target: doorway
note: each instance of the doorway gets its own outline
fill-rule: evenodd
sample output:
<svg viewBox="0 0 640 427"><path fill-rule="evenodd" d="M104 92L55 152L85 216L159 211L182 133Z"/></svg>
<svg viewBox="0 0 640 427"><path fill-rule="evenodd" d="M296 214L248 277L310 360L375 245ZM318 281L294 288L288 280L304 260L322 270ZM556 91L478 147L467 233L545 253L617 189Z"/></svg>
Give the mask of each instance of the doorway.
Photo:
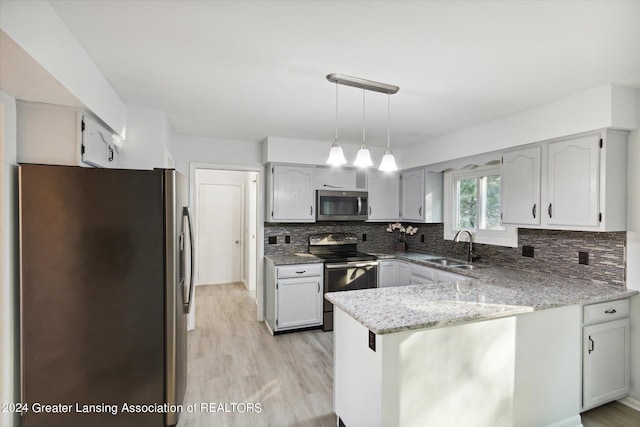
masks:
<svg viewBox="0 0 640 427"><path fill-rule="evenodd" d="M192 163L190 167L191 206L195 216L194 232L196 252L195 273L195 285L215 285L241 282L257 304L257 319L261 320L262 286L260 261L262 257L262 236L260 208L261 204L261 193L258 189L260 184L261 169L239 167L235 169L221 166ZM189 329L195 328L195 303L189 317Z"/></svg>
<svg viewBox="0 0 640 427"><path fill-rule="evenodd" d="M196 285L217 285L245 281L245 286L249 285L247 280L243 280L242 267L246 263L243 256L245 211L244 206L244 196L245 190L243 184L213 184L205 182L199 182L197 190L197 212L196 216L198 271L196 278Z"/></svg>

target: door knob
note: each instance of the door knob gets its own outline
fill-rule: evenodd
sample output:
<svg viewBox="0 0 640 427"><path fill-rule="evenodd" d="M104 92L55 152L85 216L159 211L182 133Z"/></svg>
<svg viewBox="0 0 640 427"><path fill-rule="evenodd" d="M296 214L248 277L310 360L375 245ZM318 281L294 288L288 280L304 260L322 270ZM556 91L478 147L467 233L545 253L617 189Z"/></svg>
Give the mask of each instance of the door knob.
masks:
<svg viewBox="0 0 640 427"><path fill-rule="evenodd" d="M235 243L238 244L241 242L238 240L236 240Z"/></svg>

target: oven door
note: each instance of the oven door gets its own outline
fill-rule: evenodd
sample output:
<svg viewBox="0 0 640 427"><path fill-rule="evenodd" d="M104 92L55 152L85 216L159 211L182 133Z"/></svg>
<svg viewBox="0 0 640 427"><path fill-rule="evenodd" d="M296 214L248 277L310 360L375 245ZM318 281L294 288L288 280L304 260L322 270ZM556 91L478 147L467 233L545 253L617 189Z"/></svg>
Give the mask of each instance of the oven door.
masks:
<svg viewBox="0 0 640 427"><path fill-rule="evenodd" d="M325 263L324 280L324 292L332 292L373 288L377 288L377 269L378 261L363 261L359 262L335 263ZM330 302L324 299L324 313L332 312L333 306Z"/></svg>

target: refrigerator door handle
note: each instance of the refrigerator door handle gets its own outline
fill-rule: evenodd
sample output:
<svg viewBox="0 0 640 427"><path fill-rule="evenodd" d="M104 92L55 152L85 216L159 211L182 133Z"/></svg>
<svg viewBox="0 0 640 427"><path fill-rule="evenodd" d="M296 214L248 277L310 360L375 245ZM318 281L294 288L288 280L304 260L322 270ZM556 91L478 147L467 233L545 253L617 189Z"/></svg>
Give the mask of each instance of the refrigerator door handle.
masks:
<svg viewBox="0 0 640 427"><path fill-rule="evenodd" d="M183 214L187 219L189 231L190 262L190 273L189 284L188 301L184 302L184 313L190 313L193 298L194 286L194 247L193 230L191 216L190 211L188 205L183 208ZM183 299L184 297L184 291L183 293Z"/></svg>

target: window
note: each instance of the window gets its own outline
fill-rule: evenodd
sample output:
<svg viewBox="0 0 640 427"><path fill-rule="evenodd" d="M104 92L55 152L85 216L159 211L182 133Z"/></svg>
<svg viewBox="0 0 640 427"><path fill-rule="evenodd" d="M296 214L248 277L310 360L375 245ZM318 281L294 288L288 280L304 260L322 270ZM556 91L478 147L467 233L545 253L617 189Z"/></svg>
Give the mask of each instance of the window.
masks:
<svg viewBox="0 0 640 427"><path fill-rule="evenodd" d="M517 246L517 229L513 227L506 227L501 225L500 188L500 166L485 166L470 170L458 170L445 172L445 239L452 240L459 229L467 229L473 233L475 242L507 246Z"/></svg>

